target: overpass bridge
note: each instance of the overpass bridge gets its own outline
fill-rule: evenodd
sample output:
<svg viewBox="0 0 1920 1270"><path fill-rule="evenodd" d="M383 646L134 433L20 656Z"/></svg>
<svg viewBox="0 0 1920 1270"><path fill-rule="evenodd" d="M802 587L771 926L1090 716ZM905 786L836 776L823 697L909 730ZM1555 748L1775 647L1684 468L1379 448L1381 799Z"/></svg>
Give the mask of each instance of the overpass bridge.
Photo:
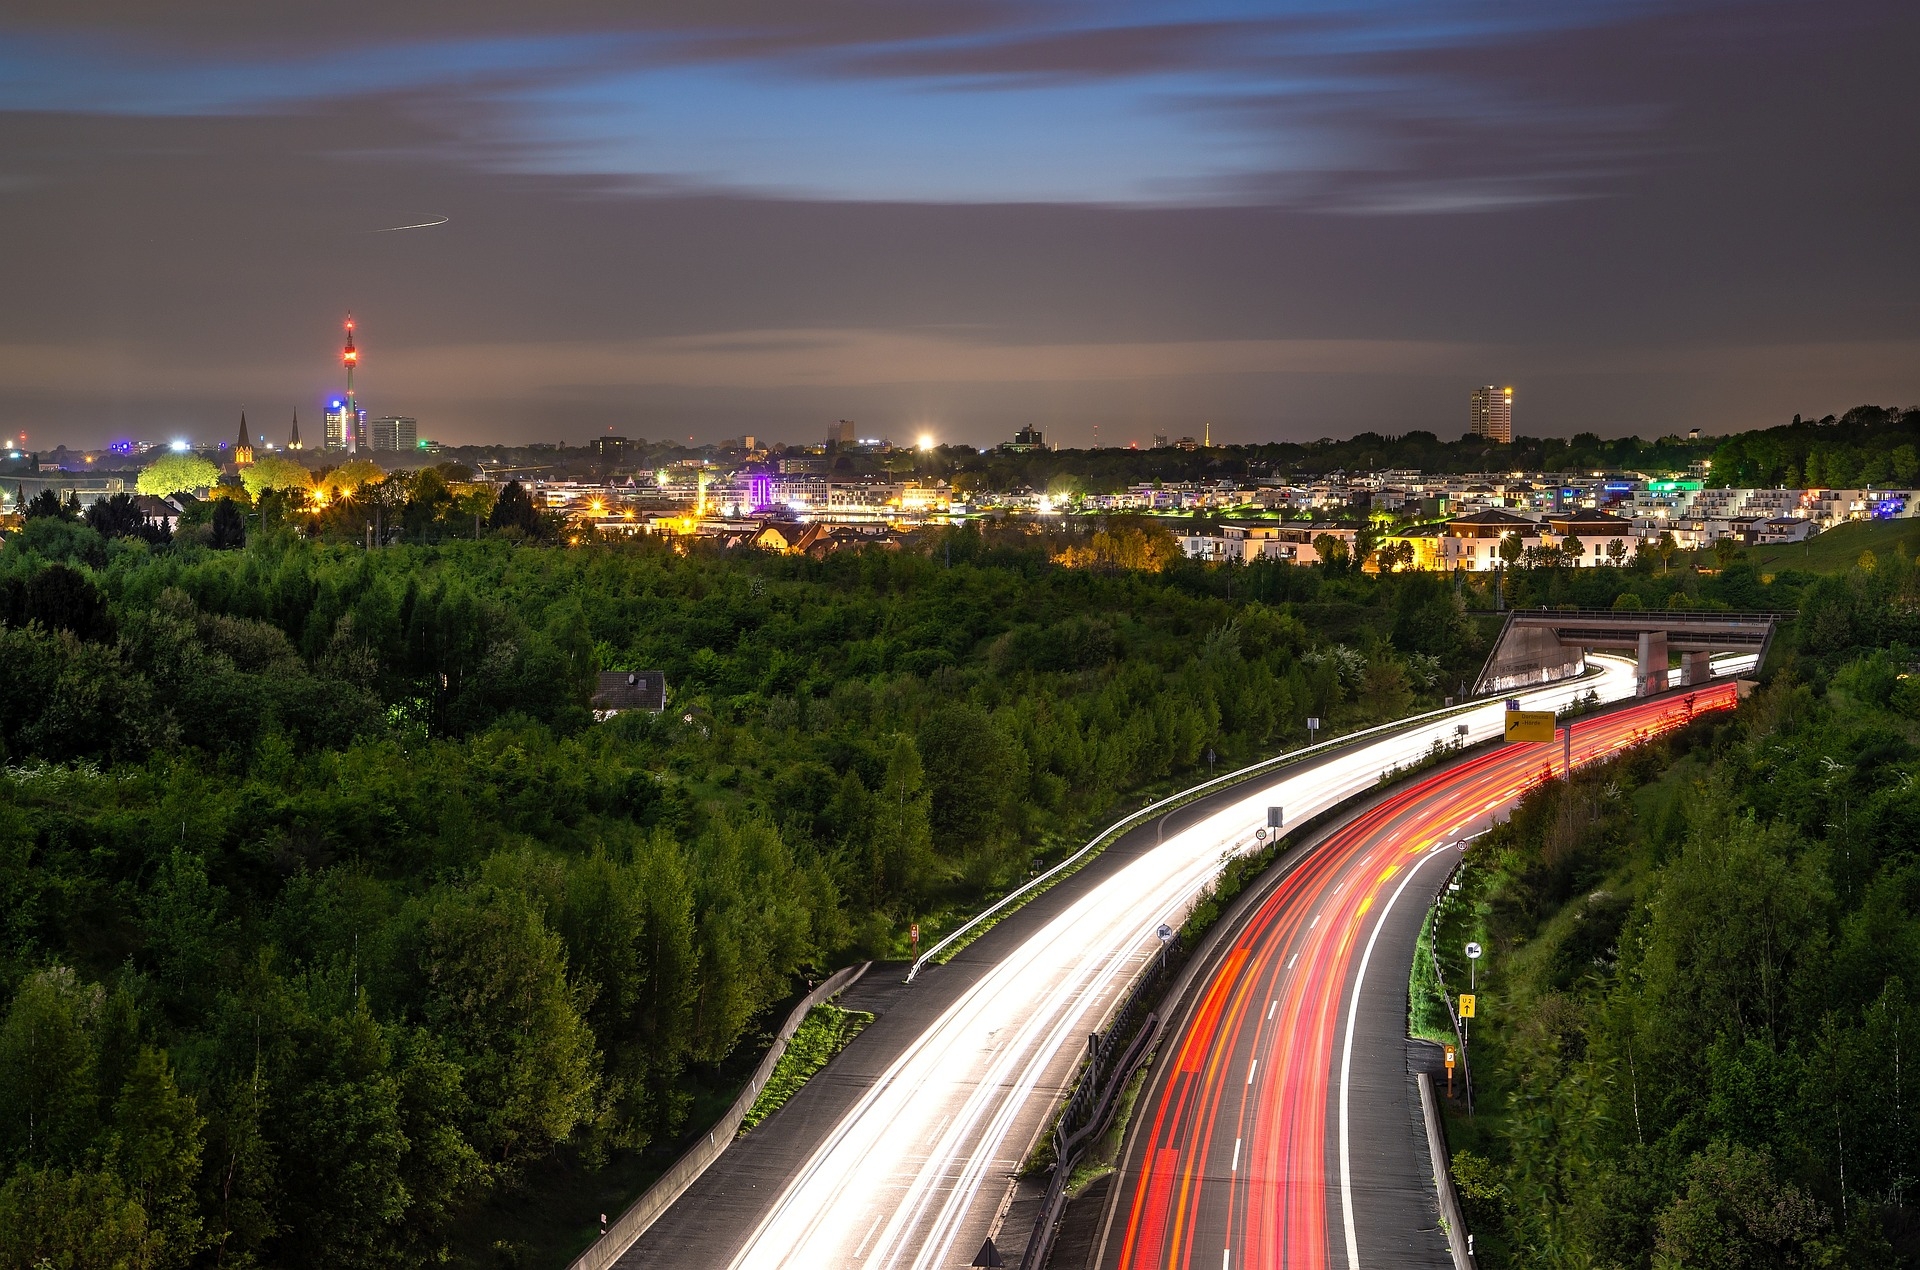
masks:
<svg viewBox="0 0 1920 1270"><path fill-rule="evenodd" d="M1643 696L1666 690L1672 654L1679 654L1682 685L1702 684L1711 677L1710 659L1714 654L1754 653L1756 669L1763 663L1777 625L1793 615L1780 613L1688 610L1541 610L1511 611L1475 686L1475 695L1497 694L1568 678L1584 671L1587 651L1625 651L1635 655L1637 694Z"/></svg>

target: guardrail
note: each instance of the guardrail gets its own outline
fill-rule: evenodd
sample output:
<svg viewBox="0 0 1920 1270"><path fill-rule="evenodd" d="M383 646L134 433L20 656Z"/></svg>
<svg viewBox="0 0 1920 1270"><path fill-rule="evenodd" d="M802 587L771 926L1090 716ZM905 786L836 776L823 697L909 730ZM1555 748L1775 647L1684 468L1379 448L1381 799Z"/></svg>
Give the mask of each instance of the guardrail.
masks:
<svg viewBox="0 0 1920 1270"><path fill-rule="evenodd" d="M1072 1173L1092 1142L1109 1126L1125 1085L1159 1038L1160 1015L1147 1011L1140 1027L1115 1062L1112 1051L1127 1034L1135 1012L1166 977L1168 969L1167 949L1163 948L1153 967L1135 981L1135 985L1103 1031L1090 1034L1088 1062L1054 1125L1055 1160L1044 1202L1020 1264L1021 1270L1036 1270L1046 1264L1066 1201L1066 1189Z"/></svg>
<svg viewBox="0 0 1920 1270"><path fill-rule="evenodd" d="M1090 839L1085 846L1050 869L1021 885L928 948L913 962L905 981L911 984L923 967L975 928L1060 877L1098 849L1149 820L1221 790L1290 765L1329 753L1369 738L1442 720L1485 707L1486 697L1474 697L1456 705L1381 724L1277 755L1180 791L1125 816ZM1582 675L1555 682L1565 684L1600 675L1600 669L1590 666Z"/></svg>
<svg viewBox="0 0 1920 1270"><path fill-rule="evenodd" d="M682 1155L659 1179L621 1213L600 1237L569 1265L568 1270L606 1270L711 1166L732 1142L743 1120L754 1104L801 1023L812 1008L852 986L873 963L867 962L838 970L812 991L787 1017L770 1048L739 1095L705 1137Z"/></svg>

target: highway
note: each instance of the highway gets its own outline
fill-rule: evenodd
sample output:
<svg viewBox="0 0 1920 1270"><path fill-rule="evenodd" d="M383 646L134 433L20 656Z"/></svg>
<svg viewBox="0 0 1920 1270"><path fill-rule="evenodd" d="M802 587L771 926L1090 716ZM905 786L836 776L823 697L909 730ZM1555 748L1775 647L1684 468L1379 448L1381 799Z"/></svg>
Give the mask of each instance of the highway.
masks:
<svg viewBox="0 0 1920 1270"><path fill-rule="evenodd" d="M1152 934L1161 922L1179 924L1195 896L1232 853L1252 848L1269 806L1283 806L1292 825L1376 784L1384 770L1420 761L1435 740L1451 743L1460 724L1471 742L1501 734L1503 704L1495 701L1462 713L1411 723L1403 730L1288 768L1246 786L1095 885L981 976L877 1074L753 1220L743 1221L730 1249L678 1247L677 1265L927 1270L965 1264L1004 1212L1015 1174L1072 1076L1081 1048L1157 945ZM1556 708L1594 689L1605 702L1632 696L1632 666L1620 659L1595 657L1600 675L1520 694L1528 708ZM1016 1257L1027 1232L1010 1229L1001 1233ZM640 1249L622 1265L654 1262Z"/></svg>
<svg viewBox="0 0 1920 1270"><path fill-rule="evenodd" d="M1410 1098L1404 1030L1408 969L1421 919L1468 836L1552 771L1561 775L1561 746L1556 744L1507 744L1469 757L1395 791L1332 833L1294 864L1225 944L1193 991L1179 1032L1161 1041L1155 1071L1138 1105L1098 1248L1102 1270L1259 1270L1266 1267L1450 1266L1444 1235L1436 1228L1431 1168ZM1573 762L1582 765L1684 722L1696 712L1733 706L1736 686L1724 680L1580 720L1573 731Z"/></svg>

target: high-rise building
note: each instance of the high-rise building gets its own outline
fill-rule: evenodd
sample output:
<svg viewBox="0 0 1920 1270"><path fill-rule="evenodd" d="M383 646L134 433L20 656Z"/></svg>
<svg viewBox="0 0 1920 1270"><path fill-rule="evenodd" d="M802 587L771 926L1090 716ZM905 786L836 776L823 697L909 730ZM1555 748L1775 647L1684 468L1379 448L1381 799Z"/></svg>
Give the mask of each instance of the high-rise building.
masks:
<svg viewBox="0 0 1920 1270"><path fill-rule="evenodd" d="M1512 423L1511 412L1514 389L1488 385L1473 390L1471 406L1471 435L1502 444L1510 444L1512 440Z"/></svg>
<svg viewBox="0 0 1920 1270"><path fill-rule="evenodd" d="M589 441L589 449L601 460L612 463L624 461L629 443L629 439L623 436L606 435L597 437Z"/></svg>
<svg viewBox="0 0 1920 1270"><path fill-rule="evenodd" d="M346 398L331 398L324 413L325 435L325 449L330 450L353 450L359 448L366 431L365 411L354 408Z"/></svg>
<svg viewBox="0 0 1920 1270"><path fill-rule="evenodd" d="M1007 453L1024 453L1038 451L1045 448L1043 433L1038 429L1029 426L1019 429L1011 442L1002 443L999 449Z"/></svg>
<svg viewBox="0 0 1920 1270"><path fill-rule="evenodd" d="M299 451L304 449L299 435L297 409L293 412L291 432L287 448L291 451Z"/></svg>
<svg viewBox="0 0 1920 1270"><path fill-rule="evenodd" d="M373 419L370 425L370 448L375 451L410 451L416 448L418 437L417 420L410 417L397 417L392 416Z"/></svg>
<svg viewBox="0 0 1920 1270"><path fill-rule="evenodd" d="M829 427L827 439L829 443L844 446L850 446L856 444L856 425L853 421L845 420L840 420Z"/></svg>

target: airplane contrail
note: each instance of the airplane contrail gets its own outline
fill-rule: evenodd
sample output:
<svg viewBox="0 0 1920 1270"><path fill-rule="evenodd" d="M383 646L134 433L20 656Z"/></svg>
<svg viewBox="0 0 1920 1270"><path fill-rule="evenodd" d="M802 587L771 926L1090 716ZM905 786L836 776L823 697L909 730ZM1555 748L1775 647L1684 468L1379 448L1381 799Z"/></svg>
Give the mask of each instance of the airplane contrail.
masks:
<svg viewBox="0 0 1920 1270"><path fill-rule="evenodd" d="M448 223L450 218L444 216L435 220L413 224L383 228L370 232L395 232L412 229L434 227Z"/></svg>

